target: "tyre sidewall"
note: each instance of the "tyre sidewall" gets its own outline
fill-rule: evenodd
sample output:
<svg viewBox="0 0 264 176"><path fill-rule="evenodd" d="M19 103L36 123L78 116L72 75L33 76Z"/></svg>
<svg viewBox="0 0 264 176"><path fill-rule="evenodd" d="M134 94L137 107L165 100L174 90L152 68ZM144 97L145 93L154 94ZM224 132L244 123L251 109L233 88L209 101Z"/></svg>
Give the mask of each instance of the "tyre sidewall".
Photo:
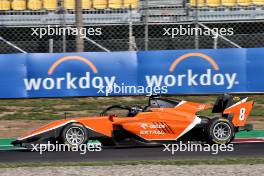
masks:
<svg viewBox="0 0 264 176"><path fill-rule="evenodd" d="M77 145L86 144L88 141L88 132L86 128L81 124L77 123L73 123L68 125L62 130L61 137L63 143L68 145L72 147L74 146L68 142L66 138L66 134L69 129L75 127L82 129L84 133L84 140L82 141L83 142Z"/></svg>
<svg viewBox="0 0 264 176"><path fill-rule="evenodd" d="M233 124L227 119L219 118L215 118L211 120L208 125L207 129L208 143L213 144L227 144L229 143L234 139L235 131ZM213 132L213 130L215 126L216 125L220 123L224 123L227 124L230 128L231 131L230 132L231 134L228 139L224 140L220 140L216 138Z"/></svg>

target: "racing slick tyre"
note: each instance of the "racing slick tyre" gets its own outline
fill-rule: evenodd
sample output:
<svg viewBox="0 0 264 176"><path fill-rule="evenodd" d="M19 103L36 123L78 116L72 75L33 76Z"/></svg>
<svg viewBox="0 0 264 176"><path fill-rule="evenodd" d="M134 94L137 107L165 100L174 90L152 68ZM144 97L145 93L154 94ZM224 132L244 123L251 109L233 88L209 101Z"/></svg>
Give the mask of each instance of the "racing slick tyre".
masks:
<svg viewBox="0 0 264 176"><path fill-rule="evenodd" d="M210 120L208 125L207 127L207 131L208 143L213 144L227 144L231 142L234 139L235 131L233 124L227 119L219 118L214 118Z"/></svg>
<svg viewBox="0 0 264 176"><path fill-rule="evenodd" d="M70 124L64 128L61 134L61 138L63 143L69 145L71 147L76 146L80 146L82 144L86 144L88 141L88 132L86 128L82 125L77 123L73 123L71 124Z"/></svg>

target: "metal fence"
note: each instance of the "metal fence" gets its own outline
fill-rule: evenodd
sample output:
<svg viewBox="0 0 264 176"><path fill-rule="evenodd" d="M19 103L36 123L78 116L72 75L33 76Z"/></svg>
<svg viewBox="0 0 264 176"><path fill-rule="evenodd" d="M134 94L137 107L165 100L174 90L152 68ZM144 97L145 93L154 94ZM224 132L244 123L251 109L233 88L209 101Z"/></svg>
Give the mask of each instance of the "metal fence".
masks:
<svg viewBox="0 0 264 176"><path fill-rule="evenodd" d="M125 9L83 10L83 28L87 31L91 31L92 35L87 35L84 38L84 51L117 51L140 50L158 50L220 48L249 48L264 47L264 4L254 4L252 0L250 4L240 4L226 5L221 3L214 5L205 3L201 4L201 0L197 1L173 0L149 0L145 1L141 1L138 8L129 9ZM64 10L60 7L58 11L14 11L0 11L0 53L14 53L25 52L29 53L44 52L76 52L76 39L74 34L60 35L55 34L39 36L33 34L34 30L43 28L48 29L48 26L55 29L68 28L75 29L75 12ZM95 32L98 28L100 35Z"/></svg>

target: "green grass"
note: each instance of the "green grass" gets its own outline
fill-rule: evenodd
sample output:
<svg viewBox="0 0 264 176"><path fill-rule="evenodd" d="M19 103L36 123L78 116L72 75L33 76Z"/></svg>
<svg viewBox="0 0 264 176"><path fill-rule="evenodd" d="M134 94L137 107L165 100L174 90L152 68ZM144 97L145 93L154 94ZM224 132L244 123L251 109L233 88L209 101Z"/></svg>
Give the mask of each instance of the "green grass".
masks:
<svg viewBox="0 0 264 176"><path fill-rule="evenodd" d="M31 120L51 120L64 118L64 112L67 112L70 116L79 115L90 116L97 115L105 108L111 105L119 104L124 105L136 105L145 106L148 102L148 97L139 96L137 97L117 97L81 98L69 98L61 99L63 98L45 99L16 99L0 100L0 120L14 120L18 119ZM251 96L249 97L255 101L255 105L251 114L254 118L260 120L260 121L264 120L263 116L264 112L264 95L259 95ZM206 103L214 103L217 96L169 96L173 98L183 99L188 101L192 101ZM201 112L201 115L212 116L211 110Z"/></svg>
<svg viewBox="0 0 264 176"><path fill-rule="evenodd" d="M109 161L87 162L36 162L32 163L28 162L18 163L19 162L9 163L0 163L0 168L7 168L28 167L48 167L69 166L109 166L118 165L116 166L125 165L231 165L229 164L235 165L240 164L249 165L260 164L264 164L264 158L246 158L242 157L240 158L231 158L213 159L207 160L199 159L189 160L185 159L181 160L150 160L128 161Z"/></svg>
<svg viewBox="0 0 264 176"><path fill-rule="evenodd" d="M90 116L94 115L98 115L103 109L111 105L117 104L124 105L131 105L135 104L142 105L147 104L147 98L143 98L144 99L142 102L142 97L136 97L131 100L126 100L128 99L124 97L118 98L119 97L111 98L76 98L54 99L32 99L24 100L26 99L8 100L2 100L0 103L0 120L14 120L18 119L29 120L49 120L60 119L64 118L64 112L70 115L76 115L80 114ZM7 112L14 112L12 113L4 114ZM2 112L4 115L1 116Z"/></svg>
<svg viewBox="0 0 264 176"><path fill-rule="evenodd" d="M29 120L49 120L60 119L64 118L63 115L64 114L57 114L57 116L55 112L54 114L52 113L36 112L35 113L33 112L31 113L30 111L29 113L17 112L17 113L5 115L5 116L0 119L9 120L14 120L18 119Z"/></svg>

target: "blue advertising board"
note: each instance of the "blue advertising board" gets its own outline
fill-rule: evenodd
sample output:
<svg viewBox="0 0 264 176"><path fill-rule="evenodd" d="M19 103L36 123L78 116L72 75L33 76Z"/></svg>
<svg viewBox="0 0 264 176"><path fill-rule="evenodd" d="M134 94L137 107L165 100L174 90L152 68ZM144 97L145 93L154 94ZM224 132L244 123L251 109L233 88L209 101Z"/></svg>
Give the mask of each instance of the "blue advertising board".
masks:
<svg viewBox="0 0 264 176"><path fill-rule="evenodd" d="M231 93L260 93L264 92L264 84L262 76L264 75L264 48L257 49L225 49L209 50L183 50L124 52L100 52L78 53L59 53L53 54L45 53L23 54L0 54L0 98L24 98L47 97L88 96L104 96L127 95L144 95L153 93L168 94L211 94L228 92Z"/></svg>
<svg viewBox="0 0 264 176"><path fill-rule="evenodd" d="M210 93L233 92L247 92L246 87L247 83L246 76L246 50L242 49L238 50L234 49L228 49L226 50L204 50L162 51L140 52L138 53L139 65L140 84L147 84L151 86L167 86L169 94L181 94Z"/></svg>
<svg viewBox="0 0 264 176"><path fill-rule="evenodd" d="M93 53L87 53L55 54L29 54L27 61L27 78L23 80L24 87L28 93L27 97L52 97L75 96L104 96L106 87L114 84L129 83L129 85L137 85L137 57L136 52L124 52L108 53L104 52L98 53Z"/></svg>

